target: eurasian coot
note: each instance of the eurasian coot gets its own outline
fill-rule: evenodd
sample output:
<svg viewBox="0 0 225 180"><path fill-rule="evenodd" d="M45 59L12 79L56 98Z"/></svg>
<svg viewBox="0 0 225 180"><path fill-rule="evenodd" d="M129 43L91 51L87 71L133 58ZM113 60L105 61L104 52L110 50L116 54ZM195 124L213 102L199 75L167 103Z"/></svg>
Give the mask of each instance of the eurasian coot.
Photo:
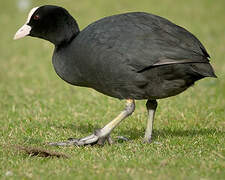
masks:
<svg viewBox="0 0 225 180"><path fill-rule="evenodd" d="M209 56L206 50L199 40L192 34L183 28L178 26L166 19L152 14L141 12L133 12L106 17L95 22L89 25L80 32L77 22L64 8L56 6L46 5L39 7L33 8L30 12L26 23L18 31L15 35L14 39L18 39L26 36L31 36L41 38L52 42L55 46L52 60L56 73L65 81L73 85L88 87L92 88L106 95L117 98L127 100L125 109L113 120L101 129L95 131L92 135L79 139L69 139L68 141L50 144L55 145L72 145L103 144L107 140L111 143L110 133L121 121L133 113L135 106L135 100L147 99L146 105L148 112L148 118L144 141L151 142L154 116L157 106L157 99L165 98L179 94L194 84L194 82L205 77L216 77L213 69L209 62Z"/></svg>

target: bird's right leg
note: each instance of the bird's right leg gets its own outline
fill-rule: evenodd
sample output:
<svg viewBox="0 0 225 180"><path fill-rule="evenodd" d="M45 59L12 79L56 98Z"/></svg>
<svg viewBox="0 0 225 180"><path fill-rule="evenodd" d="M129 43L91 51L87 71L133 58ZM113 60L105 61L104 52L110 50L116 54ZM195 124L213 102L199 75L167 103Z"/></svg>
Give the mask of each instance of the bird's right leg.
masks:
<svg viewBox="0 0 225 180"><path fill-rule="evenodd" d="M151 143L152 138L152 134L154 119L155 113L157 106L157 101L155 100L148 100L146 104L146 106L148 113L147 127L145 132L144 141L146 143Z"/></svg>

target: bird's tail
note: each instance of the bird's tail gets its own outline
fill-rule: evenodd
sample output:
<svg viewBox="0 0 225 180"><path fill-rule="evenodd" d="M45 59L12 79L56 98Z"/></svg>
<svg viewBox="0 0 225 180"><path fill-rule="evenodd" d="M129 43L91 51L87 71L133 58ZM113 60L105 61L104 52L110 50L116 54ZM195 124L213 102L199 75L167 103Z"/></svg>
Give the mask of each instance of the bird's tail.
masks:
<svg viewBox="0 0 225 180"><path fill-rule="evenodd" d="M209 62L205 62L207 63L193 63L191 66L193 71L197 74L198 74L203 77L212 77L217 78L217 76L216 76L213 68Z"/></svg>

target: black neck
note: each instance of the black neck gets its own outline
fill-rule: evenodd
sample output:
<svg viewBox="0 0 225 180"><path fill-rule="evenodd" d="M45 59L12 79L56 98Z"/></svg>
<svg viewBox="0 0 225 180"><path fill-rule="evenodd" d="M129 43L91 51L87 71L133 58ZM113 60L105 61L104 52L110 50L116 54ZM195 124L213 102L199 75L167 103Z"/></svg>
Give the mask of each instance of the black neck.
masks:
<svg viewBox="0 0 225 180"><path fill-rule="evenodd" d="M63 27L56 33L54 38L48 40L51 42L56 46L62 46L68 44L78 35L80 31L78 25L75 20L76 19L71 18L69 22L63 24Z"/></svg>

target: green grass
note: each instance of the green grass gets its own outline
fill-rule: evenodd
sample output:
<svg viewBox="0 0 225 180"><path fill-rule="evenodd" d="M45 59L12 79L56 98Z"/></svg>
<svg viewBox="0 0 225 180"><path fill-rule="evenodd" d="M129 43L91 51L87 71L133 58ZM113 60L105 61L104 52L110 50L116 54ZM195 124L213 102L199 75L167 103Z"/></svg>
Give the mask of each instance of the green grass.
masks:
<svg viewBox="0 0 225 180"><path fill-rule="evenodd" d="M17 41L12 40L14 34L19 27L25 22L28 11L19 11L16 6L16 0L9 1L1 1L0 22L1 29L0 34L0 179L113 179L213 179L224 179L225 175L225 64L224 56L225 48L224 8L225 4L224 0L213 1L209 0L191 0L187 1L173 0L162 1L154 0L144 0L140 1L132 0L115 1L95 0L75 1L71 0L59 1L42 1L42 4L53 4L60 5L68 9L77 20L80 25L81 29L90 23L102 17L118 13L133 11L145 11L163 16L180 25L185 27L197 36L207 48L211 56L212 63L219 78L217 79L209 78L199 81L196 85L180 95L159 101L154 127L153 144L142 144L142 138L144 133L147 116L144 101L136 102L136 112L113 131L112 138L121 135L131 138L128 142L117 142L112 146L106 145L102 147L66 147L62 148L44 146L44 142L64 140L69 137L82 137L93 132L93 129L102 127L120 112L124 106L124 102L102 95L91 89L70 86L61 80L57 76L52 67L51 60L53 45L45 41L32 38L27 38ZM12 145L19 145L31 147L40 147L50 150L67 154L69 159L55 158L31 157L15 149ZM32 7L40 5L39 1L32 1Z"/></svg>

